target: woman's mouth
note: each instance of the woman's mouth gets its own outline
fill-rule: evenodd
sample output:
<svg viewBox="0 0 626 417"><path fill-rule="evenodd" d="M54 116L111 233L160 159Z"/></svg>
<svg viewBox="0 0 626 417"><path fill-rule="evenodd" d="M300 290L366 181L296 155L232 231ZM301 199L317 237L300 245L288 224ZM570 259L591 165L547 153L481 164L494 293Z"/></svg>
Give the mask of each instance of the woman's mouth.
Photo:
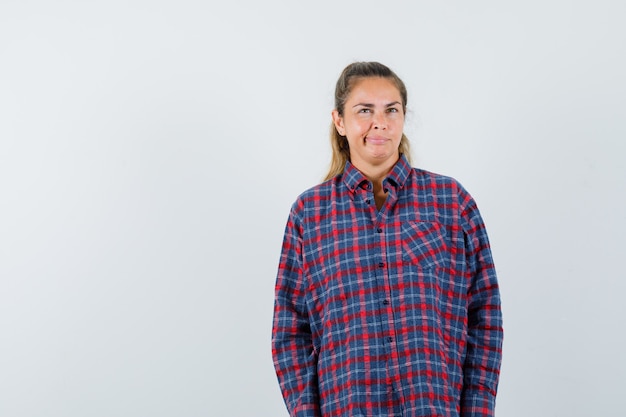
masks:
<svg viewBox="0 0 626 417"><path fill-rule="evenodd" d="M387 138L379 137L366 137L365 140L368 143L374 145L380 145L385 144L388 140Z"/></svg>

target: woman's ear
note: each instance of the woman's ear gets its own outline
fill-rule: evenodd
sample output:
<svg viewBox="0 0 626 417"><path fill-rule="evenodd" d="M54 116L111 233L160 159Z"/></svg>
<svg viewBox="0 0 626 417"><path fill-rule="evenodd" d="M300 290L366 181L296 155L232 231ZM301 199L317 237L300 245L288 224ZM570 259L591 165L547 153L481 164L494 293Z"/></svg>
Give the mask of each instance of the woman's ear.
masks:
<svg viewBox="0 0 626 417"><path fill-rule="evenodd" d="M345 136L345 130L343 118L336 109L334 109L331 114L332 116L333 122L338 132L341 136Z"/></svg>

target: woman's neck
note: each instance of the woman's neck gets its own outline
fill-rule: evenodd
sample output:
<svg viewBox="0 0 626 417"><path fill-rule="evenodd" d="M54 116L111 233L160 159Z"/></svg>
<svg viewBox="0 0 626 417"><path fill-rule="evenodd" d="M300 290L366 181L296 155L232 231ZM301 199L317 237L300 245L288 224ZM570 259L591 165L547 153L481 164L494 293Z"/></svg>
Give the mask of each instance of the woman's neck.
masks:
<svg viewBox="0 0 626 417"><path fill-rule="evenodd" d="M377 208L380 210L386 199L387 195L386 190L383 189L383 181L387 175L391 170L397 161L397 158L392 164L370 165L361 166L364 164L354 165L373 185L373 191Z"/></svg>
<svg viewBox="0 0 626 417"><path fill-rule="evenodd" d="M382 189L382 182L390 171L391 171L399 159L399 155L398 158L394 160L390 163L388 162L383 164L377 165L368 164L360 163L353 163L356 168L370 181L372 182L375 191L378 189Z"/></svg>

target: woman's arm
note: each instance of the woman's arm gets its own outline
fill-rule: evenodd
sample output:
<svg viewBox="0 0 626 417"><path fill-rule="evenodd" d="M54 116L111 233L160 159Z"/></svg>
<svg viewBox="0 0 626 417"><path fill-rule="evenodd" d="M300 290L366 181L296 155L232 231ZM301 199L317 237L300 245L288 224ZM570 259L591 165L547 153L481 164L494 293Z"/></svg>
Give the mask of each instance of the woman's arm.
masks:
<svg viewBox="0 0 626 417"><path fill-rule="evenodd" d="M292 209L285 232L276 283L272 341L272 352L275 368L287 409L292 417L321 417L317 376L317 353L314 348L305 299L306 287L302 264L302 229L294 209Z"/></svg>
<svg viewBox="0 0 626 417"><path fill-rule="evenodd" d="M468 295L468 326L466 359L464 365L464 384L461 401L461 417L493 417L495 410L495 400L501 364L503 333L499 289L487 234L485 226L475 203L470 196L466 195L463 202L462 220L465 238L467 261L467 278L470 283Z"/></svg>

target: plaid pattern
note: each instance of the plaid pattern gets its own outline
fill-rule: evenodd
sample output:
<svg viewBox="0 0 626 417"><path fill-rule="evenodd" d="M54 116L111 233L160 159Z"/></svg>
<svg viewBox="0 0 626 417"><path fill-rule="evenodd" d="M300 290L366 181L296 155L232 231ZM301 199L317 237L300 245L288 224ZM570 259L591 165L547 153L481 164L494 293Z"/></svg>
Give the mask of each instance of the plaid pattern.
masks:
<svg viewBox="0 0 626 417"><path fill-rule="evenodd" d="M293 205L286 227L276 284L272 344L273 359L284 399L291 416L401 416L482 417L493 416L501 357L502 331L499 291L485 227L473 199L455 180L411 167L403 156L382 183L388 191L387 200L379 212L376 208L371 183L349 162L344 173L303 193Z"/></svg>

